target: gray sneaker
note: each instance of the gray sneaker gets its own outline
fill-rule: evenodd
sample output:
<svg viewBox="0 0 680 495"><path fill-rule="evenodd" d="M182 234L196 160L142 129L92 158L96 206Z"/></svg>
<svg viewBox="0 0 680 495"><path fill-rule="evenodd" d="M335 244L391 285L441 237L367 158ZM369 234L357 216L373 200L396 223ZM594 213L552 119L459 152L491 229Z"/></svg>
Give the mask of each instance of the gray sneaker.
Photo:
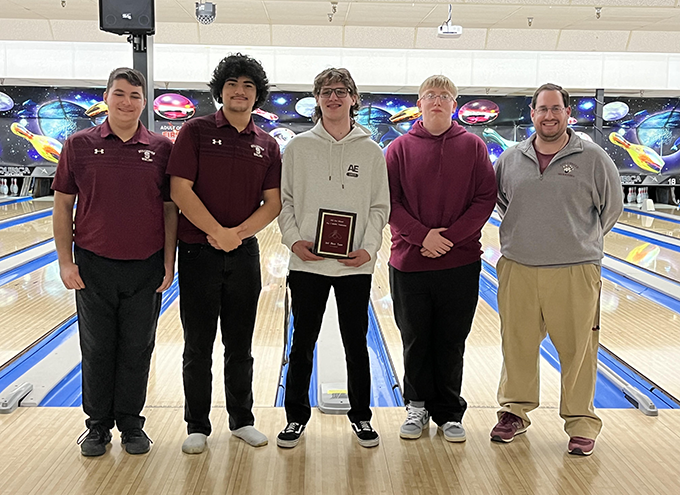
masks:
<svg viewBox="0 0 680 495"><path fill-rule="evenodd" d="M409 405L406 407L407 411L407 418L400 428L400 437L404 439L417 439L421 437L423 430L429 427L430 416L428 411L423 407L416 407Z"/></svg>
<svg viewBox="0 0 680 495"><path fill-rule="evenodd" d="M442 431L446 440L450 442L466 442L466 435L465 430L460 422L455 422L451 421L437 427Z"/></svg>

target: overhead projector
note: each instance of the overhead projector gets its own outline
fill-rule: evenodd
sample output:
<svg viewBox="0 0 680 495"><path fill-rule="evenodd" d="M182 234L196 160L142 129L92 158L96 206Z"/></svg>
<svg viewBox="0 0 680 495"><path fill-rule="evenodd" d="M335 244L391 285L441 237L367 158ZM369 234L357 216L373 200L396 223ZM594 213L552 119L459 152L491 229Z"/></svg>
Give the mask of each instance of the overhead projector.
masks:
<svg viewBox="0 0 680 495"><path fill-rule="evenodd" d="M438 27L438 32L437 36L440 38L459 38L463 33L463 27L459 25L452 25L448 23L444 23Z"/></svg>

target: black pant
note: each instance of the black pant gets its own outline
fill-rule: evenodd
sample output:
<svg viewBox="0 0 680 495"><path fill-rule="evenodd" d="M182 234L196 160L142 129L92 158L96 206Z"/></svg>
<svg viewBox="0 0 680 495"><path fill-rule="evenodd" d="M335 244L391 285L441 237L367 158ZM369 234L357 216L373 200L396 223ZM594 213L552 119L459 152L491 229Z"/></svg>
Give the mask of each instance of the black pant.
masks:
<svg viewBox="0 0 680 495"><path fill-rule="evenodd" d="M372 275L356 275L333 277L298 271L291 271L288 279L291 292L294 331L286 382L285 399L285 407L288 422L307 423L311 415L311 410L308 393L313 365L314 350L320 331L330 289L334 288L338 311L339 326L346 357L348 384L348 396L351 407L348 416L351 422L371 420L370 399L371 382L370 364L366 340L368 325L368 308Z"/></svg>
<svg viewBox="0 0 680 495"><path fill-rule="evenodd" d="M156 292L164 277L164 259L162 250L145 260L115 260L102 257L76 246L74 258L86 288L76 291L76 301L82 359L82 387L83 409L88 418L86 424L88 428L100 424L110 429L116 424L120 431L143 427L145 418L140 415L145 403L151 356L154 348L155 334L161 303L161 294Z"/></svg>
<svg viewBox="0 0 680 495"><path fill-rule="evenodd" d="M258 239L253 237L243 241L237 249L227 252L215 249L207 244L189 244L179 241L179 266L180 314L184 330L183 377L185 400L185 417L188 433L211 434L210 414L212 385L212 356L219 316L224 353L224 381L230 430L254 424L252 383L253 373L252 340L261 285Z"/></svg>
<svg viewBox="0 0 680 495"><path fill-rule="evenodd" d="M467 406L466 401L460 396L462 381L465 341L470 331L478 299L479 281L481 262L477 261L471 264L446 270L418 272L402 272L390 266L390 283L394 306L395 319L401 333L404 349L404 402L425 401L425 405L435 422L440 425L450 421L461 421Z"/></svg>

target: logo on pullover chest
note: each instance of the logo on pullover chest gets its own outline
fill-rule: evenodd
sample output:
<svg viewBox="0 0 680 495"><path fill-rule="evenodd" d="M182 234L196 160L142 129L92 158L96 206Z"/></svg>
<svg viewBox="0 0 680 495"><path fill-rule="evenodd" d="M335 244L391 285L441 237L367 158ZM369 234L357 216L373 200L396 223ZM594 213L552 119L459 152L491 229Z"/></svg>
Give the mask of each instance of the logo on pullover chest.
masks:
<svg viewBox="0 0 680 495"><path fill-rule="evenodd" d="M264 148L261 146L254 144L249 145L251 146L251 147L254 151L253 156L260 158L264 158L263 154L262 156L262 151L264 151Z"/></svg>
<svg viewBox="0 0 680 495"><path fill-rule="evenodd" d="M95 147L94 152L95 156L97 154L104 154L104 149L96 149Z"/></svg>
<svg viewBox="0 0 680 495"><path fill-rule="evenodd" d="M357 164L350 164L348 167L346 174L349 177L358 178L359 176L359 165Z"/></svg>
<svg viewBox="0 0 680 495"><path fill-rule="evenodd" d="M155 155L155 152L151 150L138 150L138 153L144 154L141 156L141 160L148 162L153 162L153 160L152 156Z"/></svg>
<svg viewBox="0 0 680 495"><path fill-rule="evenodd" d="M579 168L576 164L569 162L561 165L562 170L563 171L557 175L569 177L574 177L573 172Z"/></svg>

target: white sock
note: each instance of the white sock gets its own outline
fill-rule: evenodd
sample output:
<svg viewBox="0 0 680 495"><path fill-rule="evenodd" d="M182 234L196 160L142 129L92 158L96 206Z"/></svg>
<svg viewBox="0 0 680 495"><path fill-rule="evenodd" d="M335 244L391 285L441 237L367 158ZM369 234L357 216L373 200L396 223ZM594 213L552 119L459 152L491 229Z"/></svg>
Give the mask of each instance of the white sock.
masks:
<svg viewBox="0 0 680 495"><path fill-rule="evenodd" d="M243 440L250 445L256 447L263 446L267 444L268 440L266 436L257 430L252 426L245 426L230 432L235 436Z"/></svg>
<svg viewBox="0 0 680 495"><path fill-rule="evenodd" d="M184 442L182 446L182 452L189 454L197 454L201 453L205 450L206 446L207 436L201 433L191 433Z"/></svg>

